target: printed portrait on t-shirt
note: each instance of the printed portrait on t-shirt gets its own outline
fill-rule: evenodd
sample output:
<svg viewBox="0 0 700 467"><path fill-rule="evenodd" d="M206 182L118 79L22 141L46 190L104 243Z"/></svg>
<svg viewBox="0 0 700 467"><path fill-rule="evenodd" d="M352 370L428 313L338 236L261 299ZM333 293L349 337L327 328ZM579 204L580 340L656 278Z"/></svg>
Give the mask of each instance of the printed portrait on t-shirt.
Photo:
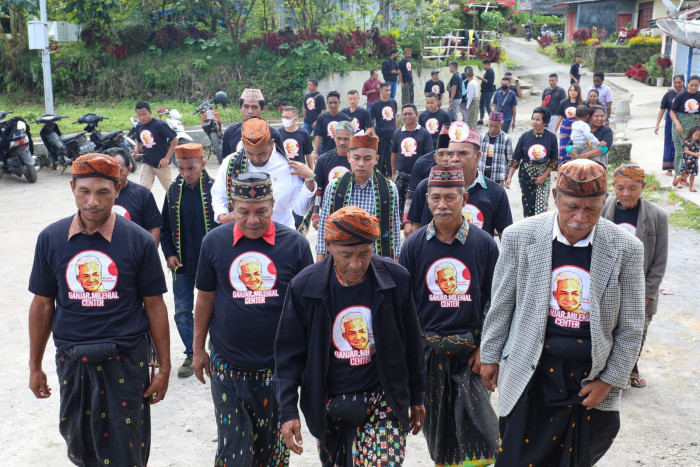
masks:
<svg viewBox="0 0 700 467"><path fill-rule="evenodd" d="M406 137L408 138L403 139L401 143L401 154L405 157L411 157L417 153L417 143L415 139L411 137Z"/></svg>
<svg viewBox="0 0 700 467"><path fill-rule="evenodd" d="M328 123L327 128L327 136L334 138L337 124L338 124L338 121L332 121Z"/></svg>
<svg viewBox="0 0 700 467"><path fill-rule="evenodd" d="M564 112L566 118L571 118L575 116L576 111L576 107L571 106L573 107L568 107Z"/></svg>
<svg viewBox="0 0 700 467"><path fill-rule="evenodd" d="M462 213L463 215L469 223L483 230L484 218L483 214L478 207L471 204L466 204L462 209Z"/></svg>
<svg viewBox="0 0 700 467"><path fill-rule="evenodd" d="M262 253L254 251L250 251L242 254L235 258L230 267L229 274L230 283L233 289L233 298L244 298L246 304L264 304L266 297L277 297L278 293L275 287L277 276L277 271L275 266L271 259L266 255Z"/></svg>
<svg viewBox="0 0 700 467"><path fill-rule="evenodd" d="M112 212L116 214L131 220L131 218L130 214L127 209L122 206L115 204L112 208Z"/></svg>
<svg viewBox="0 0 700 467"><path fill-rule="evenodd" d="M359 120L355 117L353 117L352 120L354 131L355 134L361 130Z"/></svg>
<svg viewBox="0 0 700 467"><path fill-rule="evenodd" d="M389 106L385 106L382 110L382 116L383 120L390 121L394 119L394 113L393 108Z"/></svg>
<svg viewBox="0 0 700 467"><path fill-rule="evenodd" d="M439 95L440 93L440 86L438 85L433 85L432 88L432 92Z"/></svg>
<svg viewBox="0 0 700 467"><path fill-rule="evenodd" d="M440 302L442 307L459 307L459 302L466 301L471 301L470 293L468 294L471 282L471 278L470 271L463 262L456 258L448 257L437 260L428 268L425 279L430 295L428 300L433 301Z"/></svg>
<svg viewBox="0 0 700 467"><path fill-rule="evenodd" d="M405 66L406 66L407 71L410 72L412 71L412 65L410 61L408 61Z"/></svg>
<svg viewBox="0 0 700 467"><path fill-rule="evenodd" d="M118 299L118 293L114 290L118 280L118 269L112 258L100 251L92 250L85 250L74 256L68 263L65 273L66 280L69 291L69 300L81 300L82 305L88 307L99 307L104 306L104 300Z"/></svg>
<svg viewBox="0 0 700 467"><path fill-rule="evenodd" d="M547 156L547 150L542 144L536 144L531 146L528 150L528 156L530 160L541 160Z"/></svg>
<svg viewBox="0 0 700 467"><path fill-rule="evenodd" d="M462 142L466 141L469 135L470 129L467 123L460 121L456 121L451 124L449 128L449 132L450 140L456 142Z"/></svg>
<svg viewBox="0 0 700 467"><path fill-rule="evenodd" d="M580 328L581 322L590 322L590 276L589 272L579 267L571 265L565 265L552 270L552 296L550 300L550 309L549 316L555 319L555 324L563 327L576 329Z"/></svg>
<svg viewBox="0 0 700 467"><path fill-rule="evenodd" d="M487 150L487 158L493 158L495 144L489 144Z"/></svg>
<svg viewBox="0 0 700 467"><path fill-rule="evenodd" d="M693 99L689 99L685 101L684 109L685 113L696 113L700 110L700 106L697 100Z"/></svg>
<svg viewBox="0 0 700 467"><path fill-rule="evenodd" d="M429 118L425 123L425 126L428 131L431 135L436 133L439 129L439 122L437 118L431 117L433 118Z"/></svg>
<svg viewBox="0 0 700 467"><path fill-rule="evenodd" d="M309 97L306 101L306 105L308 110L315 110L316 105L315 104L315 98L311 97Z"/></svg>
<svg viewBox="0 0 700 467"><path fill-rule="evenodd" d="M296 158L299 154L300 147L298 141L293 138L289 138L283 141L283 146L286 154L288 158Z"/></svg>
<svg viewBox="0 0 700 467"><path fill-rule="evenodd" d="M371 362L372 354L375 353L375 344L372 324L371 309L365 306L351 306L340 311L334 321L332 331L332 337L333 343L336 349L334 353L335 357L339 359L347 359L352 367L366 364Z"/></svg>
<svg viewBox="0 0 700 467"><path fill-rule="evenodd" d="M156 143L153 135L151 131L146 129L145 129L141 131L140 136L141 141L144 147L148 148L152 148Z"/></svg>
<svg viewBox="0 0 700 467"><path fill-rule="evenodd" d="M334 166L328 173L328 182L333 182L335 179L340 177L350 170L347 167L343 166Z"/></svg>

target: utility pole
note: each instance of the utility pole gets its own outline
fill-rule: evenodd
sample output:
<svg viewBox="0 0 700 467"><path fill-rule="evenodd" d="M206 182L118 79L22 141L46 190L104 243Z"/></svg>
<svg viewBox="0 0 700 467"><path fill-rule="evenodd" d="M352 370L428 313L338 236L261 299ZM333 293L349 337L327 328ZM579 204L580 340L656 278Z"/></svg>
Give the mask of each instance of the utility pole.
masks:
<svg viewBox="0 0 700 467"><path fill-rule="evenodd" d="M45 108L47 114L54 114L54 105L52 85L50 54L48 46L41 51L42 57L43 79L44 88ZM46 33L48 36L48 30L47 9L46 0L40 0L40 19L42 23L44 23L46 29ZM47 45L48 43L48 37L47 39Z"/></svg>

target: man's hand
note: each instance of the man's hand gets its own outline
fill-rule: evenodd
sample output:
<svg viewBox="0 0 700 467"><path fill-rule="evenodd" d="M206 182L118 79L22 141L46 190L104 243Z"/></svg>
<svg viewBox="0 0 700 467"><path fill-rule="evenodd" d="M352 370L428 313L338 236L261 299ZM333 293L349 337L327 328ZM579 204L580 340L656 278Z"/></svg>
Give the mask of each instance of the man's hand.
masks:
<svg viewBox="0 0 700 467"><path fill-rule="evenodd" d="M516 124L516 123L515 119L513 119L512 124L511 126L514 131Z"/></svg>
<svg viewBox="0 0 700 467"><path fill-rule="evenodd" d="M149 386L143 395L144 398L148 399L150 405L155 404L162 400L163 400L168 388L169 378L169 372L166 372L161 369L153 377Z"/></svg>
<svg viewBox="0 0 700 467"><path fill-rule="evenodd" d="M193 361L192 365L196 377L202 384L206 384L203 374L204 372L211 380L211 374L210 361L209 356L205 349L194 350Z"/></svg>
<svg viewBox="0 0 700 467"><path fill-rule="evenodd" d="M303 451L303 442L301 434L301 425L299 419L293 419L282 424L281 429L283 438L288 449L298 455L300 455Z"/></svg>
<svg viewBox="0 0 700 467"><path fill-rule="evenodd" d="M314 214L311 219L312 225L314 229L318 231L318 229L320 217L318 214Z"/></svg>
<svg viewBox="0 0 700 467"><path fill-rule="evenodd" d="M166 261L168 269L172 270L170 271L175 271L178 267L182 267L183 266L181 262L179 260L177 256L169 256Z"/></svg>
<svg viewBox="0 0 700 467"><path fill-rule="evenodd" d="M169 166L170 159L169 157L165 157L159 161L158 168L162 169L164 168L168 168Z"/></svg>
<svg viewBox="0 0 700 467"><path fill-rule="evenodd" d="M511 177L509 177L505 180L504 185L504 186L506 189L510 189L511 181Z"/></svg>
<svg viewBox="0 0 700 467"><path fill-rule="evenodd" d="M29 384L30 390L34 393L35 397L41 399L50 397L51 393L51 388L48 386L46 374L40 369L35 370L30 370L30 380Z"/></svg>
<svg viewBox="0 0 700 467"><path fill-rule="evenodd" d="M311 177L314 177L314 173L312 169L308 165L295 161L290 161L289 164L291 174L296 175L303 179Z"/></svg>
<svg viewBox="0 0 700 467"><path fill-rule="evenodd" d="M230 212L225 214L221 214L218 218L219 224L224 224L235 221L235 217L233 213L231 212Z"/></svg>
<svg viewBox="0 0 700 467"><path fill-rule="evenodd" d="M420 431L423 426L424 420L426 414L426 410L424 405L412 405L410 407L409 430L413 435L417 435Z"/></svg>
<svg viewBox="0 0 700 467"><path fill-rule="evenodd" d="M476 374L480 374L481 368L482 367L480 357L480 347L477 348L472 354L467 363L471 369L472 373Z"/></svg>
<svg viewBox="0 0 700 467"><path fill-rule="evenodd" d="M313 161L315 166L318 162L319 157L317 153L315 151L313 154L312 152Z"/></svg>
<svg viewBox="0 0 700 467"><path fill-rule="evenodd" d="M480 371L483 383L488 390L492 392L496 389L499 369L499 364L482 364Z"/></svg>
<svg viewBox="0 0 700 467"><path fill-rule="evenodd" d="M593 409L600 405L610 391L612 386L598 379L595 379L582 388L578 395L585 398L581 404L589 410Z"/></svg>
<svg viewBox="0 0 700 467"><path fill-rule="evenodd" d="M404 229L403 227L405 238L406 238L412 234L414 230L414 226L413 222L408 221L404 223Z"/></svg>

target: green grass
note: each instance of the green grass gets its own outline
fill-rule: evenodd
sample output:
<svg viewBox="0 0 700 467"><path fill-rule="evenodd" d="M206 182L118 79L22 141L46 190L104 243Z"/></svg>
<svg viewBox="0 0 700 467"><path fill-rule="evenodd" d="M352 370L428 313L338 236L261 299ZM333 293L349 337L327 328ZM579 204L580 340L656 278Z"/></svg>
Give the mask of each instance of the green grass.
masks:
<svg viewBox="0 0 700 467"><path fill-rule="evenodd" d="M103 115L106 119L100 123L99 129L104 132L117 129L128 130L131 126L129 118L135 115L135 101L108 102L67 102L63 100L57 100L54 105L55 113L67 116L71 119L60 120L59 125L63 133L82 131L82 125L70 124L84 114L91 112ZM14 100L6 96L0 96L0 110L14 112L13 116L20 116L29 121L45 114L43 99L28 99ZM183 115L182 121L185 126L196 126L201 125L201 116L191 114L196 108L196 104L172 100L151 100L150 104L153 112L153 117L157 118L156 109L160 107L175 108ZM232 106L228 106L225 110L217 106L224 123L242 121L242 115L235 101ZM269 119L280 119L281 112L275 109L263 112L263 117ZM40 126L32 124L31 128L33 135L38 135Z"/></svg>
<svg viewBox="0 0 700 467"><path fill-rule="evenodd" d="M669 215L669 220L671 224L677 227L685 228L700 232L700 206L692 202L683 199L676 195L675 191L671 191L667 197L669 203L676 204L677 209Z"/></svg>

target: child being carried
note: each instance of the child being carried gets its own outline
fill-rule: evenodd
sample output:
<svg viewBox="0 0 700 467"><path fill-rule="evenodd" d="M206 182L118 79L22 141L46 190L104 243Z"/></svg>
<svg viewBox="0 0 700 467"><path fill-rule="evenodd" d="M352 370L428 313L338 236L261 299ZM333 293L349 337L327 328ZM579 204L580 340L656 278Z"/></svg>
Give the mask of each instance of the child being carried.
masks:
<svg viewBox="0 0 700 467"><path fill-rule="evenodd" d="M600 141L593 135L587 122L590 115L590 110L588 106L584 105L579 105L576 109L576 120L572 123L570 139L573 146L571 150L577 153L584 152L597 146L604 147L608 144L604 141Z"/></svg>

